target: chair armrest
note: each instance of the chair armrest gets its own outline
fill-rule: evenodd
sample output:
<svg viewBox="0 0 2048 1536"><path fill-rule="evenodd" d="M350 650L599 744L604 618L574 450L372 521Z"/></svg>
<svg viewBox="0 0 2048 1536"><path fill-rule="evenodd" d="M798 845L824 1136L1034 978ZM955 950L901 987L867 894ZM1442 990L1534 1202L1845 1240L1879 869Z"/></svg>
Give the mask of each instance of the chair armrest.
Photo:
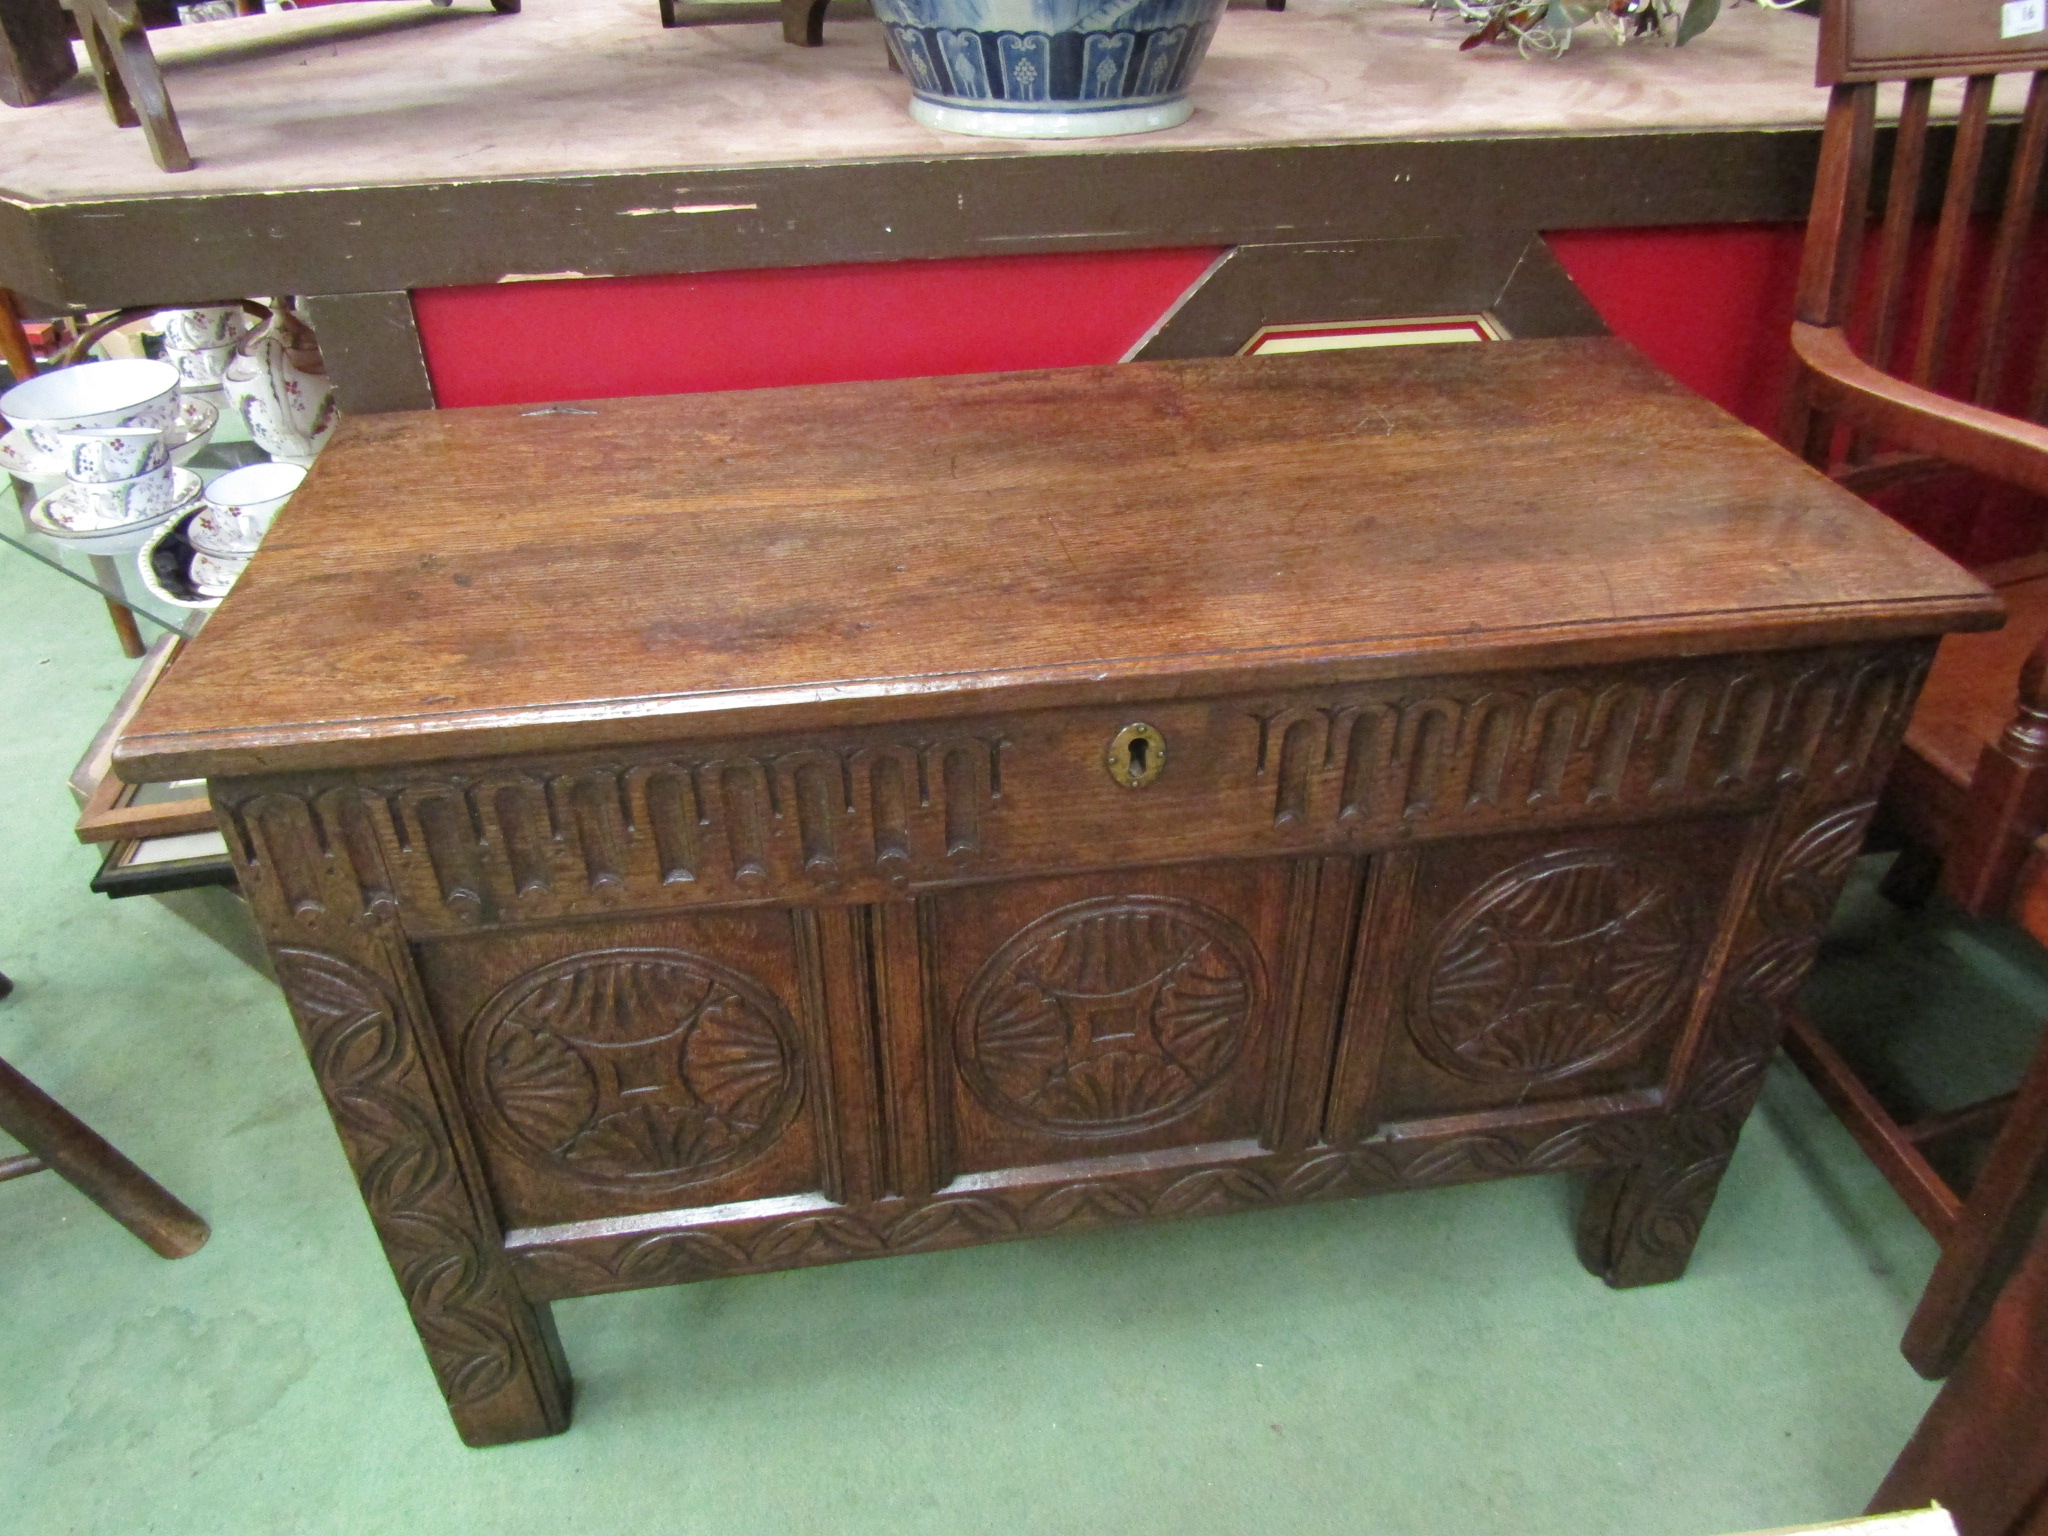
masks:
<svg viewBox="0 0 2048 1536"><path fill-rule="evenodd" d="M1916 449L2042 495L2048 495L2048 428L1949 398L1893 378L1857 357L1840 329L1794 321L1791 333L1792 351L1806 370L1805 391L1814 407L1897 444Z"/></svg>

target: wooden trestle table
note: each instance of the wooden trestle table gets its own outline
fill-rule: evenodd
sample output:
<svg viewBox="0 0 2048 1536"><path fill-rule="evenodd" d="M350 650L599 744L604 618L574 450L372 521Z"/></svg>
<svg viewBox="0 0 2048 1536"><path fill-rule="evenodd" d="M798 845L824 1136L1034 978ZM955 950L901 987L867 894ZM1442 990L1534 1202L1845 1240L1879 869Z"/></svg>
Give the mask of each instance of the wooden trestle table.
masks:
<svg viewBox="0 0 2048 1536"><path fill-rule="evenodd" d="M479 1446L563 1430L571 1394L548 1303L570 1296L1168 1217L1543 1171L1591 1174L1577 1238L1585 1265L1615 1286L1682 1272L1942 632L1997 623L1996 601L1969 575L1612 341L1579 339L1211 361L358 418L347 422L229 600L158 685L117 754L124 778L204 777L375 1224L463 1438Z"/></svg>

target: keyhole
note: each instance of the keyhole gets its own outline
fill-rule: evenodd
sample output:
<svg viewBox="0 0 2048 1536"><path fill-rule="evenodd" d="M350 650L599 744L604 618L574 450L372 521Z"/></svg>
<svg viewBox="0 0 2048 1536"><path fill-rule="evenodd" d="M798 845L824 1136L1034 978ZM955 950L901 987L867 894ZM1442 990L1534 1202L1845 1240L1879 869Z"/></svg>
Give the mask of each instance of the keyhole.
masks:
<svg viewBox="0 0 2048 1536"><path fill-rule="evenodd" d="M1103 760L1104 766L1113 780L1127 788L1139 788L1156 780L1163 769L1166 750L1164 739L1152 727L1141 722L1135 722L1124 727L1109 741Z"/></svg>

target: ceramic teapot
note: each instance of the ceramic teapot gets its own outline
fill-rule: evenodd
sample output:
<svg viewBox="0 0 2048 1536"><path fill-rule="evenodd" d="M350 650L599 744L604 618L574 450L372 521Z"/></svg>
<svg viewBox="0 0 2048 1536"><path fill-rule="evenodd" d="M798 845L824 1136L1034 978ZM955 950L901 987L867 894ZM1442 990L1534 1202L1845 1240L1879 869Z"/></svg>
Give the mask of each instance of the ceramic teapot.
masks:
<svg viewBox="0 0 2048 1536"><path fill-rule="evenodd" d="M308 464L331 434L337 418L333 385L327 376L311 331L282 305L237 344L222 381L228 400L247 425L252 440L274 458L287 463Z"/></svg>

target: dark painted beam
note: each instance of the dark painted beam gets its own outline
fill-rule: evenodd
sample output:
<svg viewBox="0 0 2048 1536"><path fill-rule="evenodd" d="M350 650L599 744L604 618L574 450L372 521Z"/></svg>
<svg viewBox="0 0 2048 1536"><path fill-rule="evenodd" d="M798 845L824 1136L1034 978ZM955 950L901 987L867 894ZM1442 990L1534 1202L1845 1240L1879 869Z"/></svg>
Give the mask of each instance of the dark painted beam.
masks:
<svg viewBox="0 0 2048 1536"><path fill-rule="evenodd" d="M1803 219L1817 155L1817 129L1507 137L1183 150L1138 148L678 172L178 195L36 205L0 197L0 283L48 304L87 308L195 302L224 295L384 293L534 274L624 275L1059 251L1454 237L1565 228Z"/></svg>

